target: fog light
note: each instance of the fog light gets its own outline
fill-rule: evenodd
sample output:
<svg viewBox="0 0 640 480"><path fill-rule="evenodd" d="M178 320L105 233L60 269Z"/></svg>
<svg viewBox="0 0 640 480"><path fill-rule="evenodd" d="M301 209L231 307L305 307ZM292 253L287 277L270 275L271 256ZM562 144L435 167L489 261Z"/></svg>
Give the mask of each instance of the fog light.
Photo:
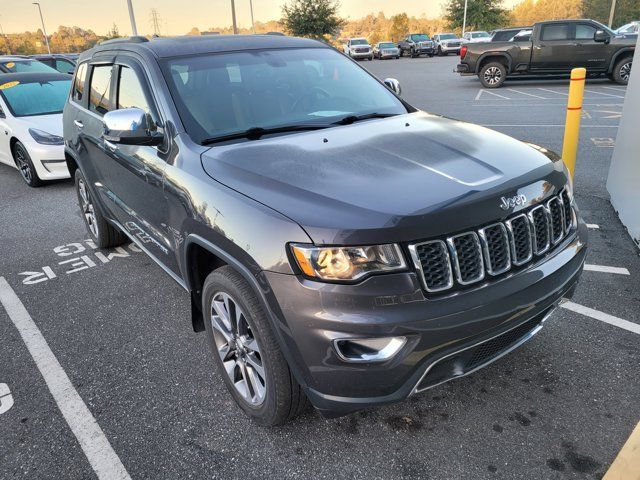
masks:
<svg viewBox="0 0 640 480"><path fill-rule="evenodd" d="M358 338L346 339L337 339L333 342L335 350L341 359L348 362L380 362L388 360L397 354L406 343L406 337L399 337L371 338L356 339Z"/></svg>

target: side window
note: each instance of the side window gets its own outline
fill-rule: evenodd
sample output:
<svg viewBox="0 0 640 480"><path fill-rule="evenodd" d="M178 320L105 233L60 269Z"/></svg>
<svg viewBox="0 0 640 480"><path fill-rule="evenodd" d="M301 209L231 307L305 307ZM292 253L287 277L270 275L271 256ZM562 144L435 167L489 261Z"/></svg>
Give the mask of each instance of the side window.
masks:
<svg viewBox="0 0 640 480"><path fill-rule="evenodd" d="M541 41L554 41L569 40L569 24L550 24L542 27Z"/></svg>
<svg viewBox="0 0 640 480"><path fill-rule="evenodd" d="M70 62L66 60L56 59L54 68L60 72L65 73L73 73L74 69L75 69L74 65Z"/></svg>
<svg viewBox="0 0 640 480"><path fill-rule="evenodd" d="M73 86L72 99L74 101L77 103L81 103L83 98L84 90L85 92L86 75L87 63L82 63L78 68L74 82Z"/></svg>
<svg viewBox="0 0 640 480"><path fill-rule="evenodd" d="M133 69L122 65L120 68L117 99L117 109L132 108L139 108L150 114L151 112L142 85L137 75Z"/></svg>
<svg viewBox="0 0 640 480"><path fill-rule="evenodd" d="M93 67L91 76L90 89L89 110L101 115L113 110L113 103L110 97L110 92L112 69L112 65L98 65Z"/></svg>
<svg viewBox="0 0 640 480"><path fill-rule="evenodd" d="M576 27L576 32L575 36L576 40L593 40L596 30L594 26L586 24L577 24Z"/></svg>

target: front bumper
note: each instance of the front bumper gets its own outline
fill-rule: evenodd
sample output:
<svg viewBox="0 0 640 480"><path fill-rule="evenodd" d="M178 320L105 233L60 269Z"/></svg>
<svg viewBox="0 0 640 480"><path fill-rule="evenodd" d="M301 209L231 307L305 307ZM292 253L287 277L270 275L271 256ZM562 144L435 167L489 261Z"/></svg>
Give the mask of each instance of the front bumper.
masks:
<svg viewBox="0 0 640 480"><path fill-rule="evenodd" d="M360 59L369 58L373 56L373 52L371 51L367 51L369 52L350 52L350 57L354 59Z"/></svg>
<svg viewBox="0 0 640 480"><path fill-rule="evenodd" d="M457 46L449 46L441 45L440 48L442 52L447 53L456 52L454 53L459 53L461 49L461 45Z"/></svg>
<svg viewBox="0 0 640 480"><path fill-rule="evenodd" d="M416 55L420 55L424 54L433 55L435 52L435 47L431 46L429 47L420 47L415 49L414 51Z"/></svg>
<svg viewBox="0 0 640 480"><path fill-rule="evenodd" d="M426 298L416 274L412 272L374 276L357 285L326 284L305 280L295 276L265 272L281 315L280 319L289 359L295 361L294 370L313 405L327 416L346 414L369 406L397 402L421 390L475 371L511 349L513 342L471 368L462 368L458 363L465 358L460 351L520 327L524 337L534 330L562 299L571 297L581 274L586 254L586 226L580 221L576 234L567 239L554 253L528 268L486 286L440 297ZM353 364L340 359L332 345L334 339L403 336L407 338L405 346L396 356L383 363ZM522 330L524 323L532 327L526 331Z"/></svg>
<svg viewBox="0 0 640 480"><path fill-rule="evenodd" d="M33 141L24 142L31 158L35 169L40 179L45 180L53 180L70 178L70 174L68 168L65 158L64 149L64 145L45 145L39 144Z"/></svg>

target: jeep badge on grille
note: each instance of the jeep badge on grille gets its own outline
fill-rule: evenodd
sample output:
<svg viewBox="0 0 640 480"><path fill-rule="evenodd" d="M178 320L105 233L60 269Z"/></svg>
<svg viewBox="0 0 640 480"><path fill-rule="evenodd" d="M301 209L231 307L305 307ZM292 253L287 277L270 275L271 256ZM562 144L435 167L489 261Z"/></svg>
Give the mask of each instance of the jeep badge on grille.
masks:
<svg viewBox="0 0 640 480"><path fill-rule="evenodd" d="M509 210L514 208L517 206L525 205L527 201L526 195L521 194L510 197L501 197L501 201L500 206L503 210Z"/></svg>

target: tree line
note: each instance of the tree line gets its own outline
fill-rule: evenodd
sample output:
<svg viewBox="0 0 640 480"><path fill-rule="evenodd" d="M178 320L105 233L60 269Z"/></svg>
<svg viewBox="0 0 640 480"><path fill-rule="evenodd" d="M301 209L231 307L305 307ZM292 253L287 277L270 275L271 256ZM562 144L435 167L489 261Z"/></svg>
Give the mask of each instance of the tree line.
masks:
<svg viewBox="0 0 640 480"><path fill-rule="evenodd" d="M282 5L282 19L266 22L255 22L255 33L279 32L319 39L335 44L348 37L366 37L372 44L386 40L397 41L409 32L434 33L445 31L461 32L465 0L448 0L444 6L444 15L438 18L416 17L403 13L387 17L384 13L370 14L360 19L348 20L339 16L340 3L335 0L288 0ZM539 21L568 18L590 18L607 24L612 0L523 0L511 9L504 8L502 0L468 0L467 30L488 30L509 26L526 26ZM105 35L99 35L92 31L76 27L61 26L48 38L52 52L59 53L81 52L104 40L120 36L117 26L113 25ZM40 29L34 32L12 33L0 36L0 53L26 55L47 52L43 33ZM618 0L613 25L617 27L633 20L640 20L640 0ZM211 27L203 32L194 27L188 34L195 35L208 33L233 34L231 26ZM240 33L254 33L252 28L241 28Z"/></svg>

